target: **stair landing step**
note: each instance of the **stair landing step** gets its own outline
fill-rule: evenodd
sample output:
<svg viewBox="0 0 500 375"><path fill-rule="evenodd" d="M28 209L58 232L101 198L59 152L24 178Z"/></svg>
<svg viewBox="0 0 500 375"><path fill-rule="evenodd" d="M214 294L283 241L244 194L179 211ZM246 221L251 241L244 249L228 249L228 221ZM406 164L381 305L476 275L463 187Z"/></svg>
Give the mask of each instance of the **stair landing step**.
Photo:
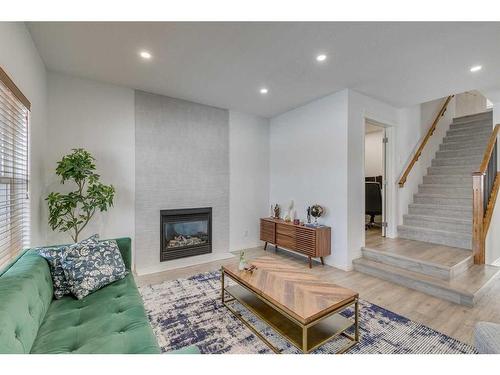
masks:
<svg viewBox="0 0 500 375"><path fill-rule="evenodd" d="M364 273L413 289L459 304L469 306L473 306L482 295L487 285L496 277L500 270L500 267L484 265L474 265L469 268L456 277L450 280L444 280L412 271L374 261L364 258L360 258L353 261L355 270Z"/></svg>
<svg viewBox="0 0 500 375"><path fill-rule="evenodd" d="M451 279L467 269L473 262L472 251L443 245L437 245L425 242L405 239L401 238L393 239L380 237L367 242L367 246L362 249L363 255L365 258L387 264L447 280Z"/></svg>

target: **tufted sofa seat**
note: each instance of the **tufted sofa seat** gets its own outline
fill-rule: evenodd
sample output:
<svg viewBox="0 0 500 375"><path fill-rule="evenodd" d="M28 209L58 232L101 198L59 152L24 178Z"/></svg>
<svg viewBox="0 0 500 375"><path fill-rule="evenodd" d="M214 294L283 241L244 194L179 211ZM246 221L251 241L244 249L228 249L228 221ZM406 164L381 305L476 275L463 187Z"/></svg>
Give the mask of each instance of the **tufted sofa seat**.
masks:
<svg viewBox="0 0 500 375"><path fill-rule="evenodd" d="M53 299L52 280L47 262L33 250L27 250L0 273L0 353L161 353L144 309L142 300L131 273L125 278L107 286L80 300L70 296L66 296L59 300ZM131 239L121 238L116 240L127 268L130 270L131 260Z"/></svg>

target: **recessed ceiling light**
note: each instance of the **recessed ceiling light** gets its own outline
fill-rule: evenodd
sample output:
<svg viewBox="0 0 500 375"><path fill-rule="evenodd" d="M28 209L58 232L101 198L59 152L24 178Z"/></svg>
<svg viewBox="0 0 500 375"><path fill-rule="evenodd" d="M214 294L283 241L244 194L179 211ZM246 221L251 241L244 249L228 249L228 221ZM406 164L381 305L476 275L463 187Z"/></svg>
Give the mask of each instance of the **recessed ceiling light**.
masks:
<svg viewBox="0 0 500 375"><path fill-rule="evenodd" d="M260 93L264 95L268 93L269 90L266 88L261 88L260 91Z"/></svg>
<svg viewBox="0 0 500 375"><path fill-rule="evenodd" d="M316 56L316 60L319 62L322 62L326 60L327 59L327 55L323 54L320 54Z"/></svg>
<svg viewBox="0 0 500 375"><path fill-rule="evenodd" d="M150 52L146 51L142 51L138 54L144 59L147 59L148 60L152 58L152 56Z"/></svg>
<svg viewBox="0 0 500 375"><path fill-rule="evenodd" d="M474 66L470 68L470 71L473 72L477 72L481 70L482 68L482 66L480 65L476 65L478 66Z"/></svg>

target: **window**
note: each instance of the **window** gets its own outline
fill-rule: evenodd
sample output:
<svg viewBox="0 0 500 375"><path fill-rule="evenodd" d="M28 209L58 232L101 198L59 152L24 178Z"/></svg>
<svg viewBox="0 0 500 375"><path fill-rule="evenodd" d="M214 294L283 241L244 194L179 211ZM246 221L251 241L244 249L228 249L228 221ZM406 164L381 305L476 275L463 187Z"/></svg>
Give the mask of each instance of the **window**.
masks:
<svg viewBox="0 0 500 375"><path fill-rule="evenodd" d="M0 67L0 268L19 253L23 248L29 246L29 210L28 187L28 126L30 103L4 71Z"/></svg>

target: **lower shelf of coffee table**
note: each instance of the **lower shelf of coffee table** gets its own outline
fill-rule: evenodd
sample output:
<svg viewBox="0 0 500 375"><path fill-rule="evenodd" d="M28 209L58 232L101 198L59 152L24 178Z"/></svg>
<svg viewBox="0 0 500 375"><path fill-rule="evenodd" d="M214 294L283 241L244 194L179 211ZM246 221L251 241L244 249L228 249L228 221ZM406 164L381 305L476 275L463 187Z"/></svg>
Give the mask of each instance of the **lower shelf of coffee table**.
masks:
<svg viewBox="0 0 500 375"><path fill-rule="evenodd" d="M246 308L261 319L294 346L303 351L303 330L306 326L298 324L287 316L284 312L272 307L269 303L265 302L254 293L239 285L225 287L225 291ZM306 328L307 330L307 352L311 351L337 336L344 333L348 329L354 325L354 321L344 317L337 313L329 316ZM234 303L227 301L226 305Z"/></svg>

